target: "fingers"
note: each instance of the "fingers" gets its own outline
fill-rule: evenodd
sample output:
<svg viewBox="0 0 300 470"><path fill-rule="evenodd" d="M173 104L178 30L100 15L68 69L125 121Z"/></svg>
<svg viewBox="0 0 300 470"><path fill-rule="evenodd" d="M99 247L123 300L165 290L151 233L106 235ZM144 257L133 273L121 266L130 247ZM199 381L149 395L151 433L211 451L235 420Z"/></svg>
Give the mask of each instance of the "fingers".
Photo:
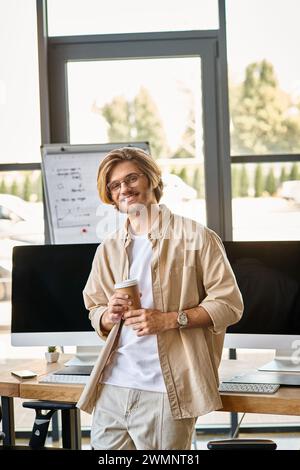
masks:
<svg viewBox="0 0 300 470"><path fill-rule="evenodd" d="M150 330L147 328L143 328L137 331L137 336L139 337L149 335L151 334Z"/></svg>
<svg viewBox="0 0 300 470"><path fill-rule="evenodd" d="M106 317L109 322L115 323L119 322L122 318L137 317L141 314L141 310L129 310L133 303L129 295L116 292L112 296L109 300L108 304L108 309L106 313ZM142 295L140 292L140 298Z"/></svg>
<svg viewBox="0 0 300 470"><path fill-rule="evenodd" d="M109 305L124 305L131 304L132 302L132 301L125 299L112 299L109 301Z"/></svg>
<svg viewBox="0 0 300 470"><path fill-rule="evenodd" d="M131 326L140 328L141 323L144 322L144 318L140 317L142 316L128 317L126 312L123 317L124 321L125 320L124 324L127 326Z"/></svg>
<svg viewBox="0 0 300 470"><path fill-rule="evenodd" d="M123 316L125 310L124 309L128 307L113 307L108 309L108 320L113 323L118 323L121 319Z"/></svg>
<svg viewBox="0 0 300 470"><path fill-rule="evenodd" d="M146 327L146 326L145 322L138 322L140 323L136 323L132 325L132 329L135 330L141 330Z"/></svg>
<svg viewBox="0 0 300 470"><path fill-rule="evenodd" d="M109 308L109 312L112 313L117 314L121 314L125 312L123 311L127 310L127 307L126 306L112 306Z"/></svg>
<svg viewBox="0 0 300 470"><path fill-rule="evenodd" d="M121 319L122 315L118 314L110 314L109 317L111 322L114 323L118 323Z"/></svg>
<svg viewBox="0 0 300 470"><path fill-rule="evenodd" d="M128 295L117 293L111 297L109 301L109 305L132 305L132 300L130 296Z"/></svg>
<svg viewBox="0 0 300 470"><path fill-rule="evenodd" d="M108 303L109 310L116 313L122 310L122 311L127 310L128 306L132 305L132 301L131 301L129 296L124 294L116 293L110 299Z"/></svg>
<svg viewBox="0 0 300 470"><path fill-rule="evenodd" d="M145 309L139 309L135 310L129 310L124 313L124 319L127 319L135 317L141 317L141 321L145 319ZM143 319L142 317L143 315Z"/></svg>
<svg viewBox="0 0 300 470"><path fill-rule="evenodd" d="M121 299L126 300L127 298L127 301L130 297L129 295L120 293L119 292L115 292L117 293L113 294L110 300Z"/></svg>
<svg viewBox="0 0 300 470"><path fill-rule="evenodd" d="M123 294L119 293L115 293L109 300L108 305L107 316L107 320L112 323L118 323L121 319L123 315L128 309L132 303L128 295Z"/></svg>
<svg viewBox="0 0 300 470"><path fill-rule="evenodd" d="M124 313L127 309L128 307L126 305L108 304L108 311L111 313Z"/></svg>

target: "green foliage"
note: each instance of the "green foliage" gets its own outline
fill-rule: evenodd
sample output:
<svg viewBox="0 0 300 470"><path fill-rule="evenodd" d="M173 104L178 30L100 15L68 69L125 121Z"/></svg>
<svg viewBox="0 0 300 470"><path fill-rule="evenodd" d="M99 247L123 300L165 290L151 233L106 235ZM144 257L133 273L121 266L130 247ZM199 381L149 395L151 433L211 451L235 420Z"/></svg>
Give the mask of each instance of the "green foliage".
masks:
<svg viewBox="0 0 300 470"><path fill-rule="evenodd" d="M231 168L232 187L232 197L235 198L239 196L240 181L239 174L239 169L236 165L232 165Z"/></svg>
<svg viewBox="0 0 300 470"><path fill-rule="evenodd" d="M23 187L22 196L25 201L30 201L31 191L31 185L30 178L28 174L26 174L23 184Z"/></svg>
<svg viewBox="0 0 300 470"><path fill-rule="evenodd" d="M288 175L284 166L283 166L281 170L280 176L279 180L281 183L288 180Z"/></svg>
<svg viewBox="0 0 300 470"><path fill-rule="evenodd" d="M255 190L255 197L261 197L263 193L264 187L264 179L261 165L259 163L256 167L255 172L255 178L254 182Z"/></svg>
<svg viewBox="0 0 300 470"><path fill-rule="evenodd" d="M273 167L272 166L269 170L266 180L266 191L270 194L268 195L273 196L275 193L277 188L275 176Z"/></svg>
<svg viewBox="0 0 300 470"><path fill-rule="evenodd" d="M8 191L8 189L6 185L5 178L3 178L1 179L0 188L0 193L2 194L6 194Z"/></svg>
<svg viewBox="0 0 300 470"><path fill-rule="evenodd" d="M42 182L42 176L41 171L38 176L32 185L32 194L33 192L36 196L36 201L38 202L42 201L43 196L42 189L43 189Z"/></svg>
<svg viewBox="0 0 300 470"><path fill-rule="evenodd" d="M149 141L151 152L154 158L164 157L167 152L167 146L165 133L163 128L163 124L160 118L158 110L155 103L148 92L145 88L141 88L137 96L130 103L122 96L115 97L111 102L96 110L99 113L105 118L108 124L108 137L110 142Z"/></svg>
<svg viewBox="0 0 300 470"><path fill-rule="evenodd" d="M187 126L182 136L180 145L174 154L173 158L178 158L183 157L181 158L195 157L196 148L195 143L195 118L194 109L191 109Z"/></svg>
<svg viewBox="0 0 300 470"><path fill-rule="evenodd" d="M160 118L158 108L145 88L141 88L138 94L133 101L133 107L134 125L136 132L136 137L138 141L149 141L150 143L151 154L157 158L166 156L167 149L166 138L163 127L163 124Z"/></svg>
<svg viewBox="0 0 300 470"><path fill-rule="evenodd" d="M300 151L300 110L294 106L289 95L283 92L279 87L272 64L263 59L263 61L250 64L246 69L244 83L236 88L231 103L231 113L232 123L231 144L233 154L258 154ZM289 111L293 110L293 114Z"/></svg>
<svg viewBox="0 0 300 470"><path fill-rule="evenodd" d="M56 352L56 346L48 346L48 352L51 353Z"/></svg>
<svg viewBox="0 0 300 470"><path fill-rule="evenodd" d="M13 182L10 188L10 194L17 196L19 196L20 192L20 189L16 180L13 180Z"/></svg>
<svg viewBox="0 0 300 470"><path fill-rule="evenodd" d="M130 104L127 102L123 96L117 96L109 103L103 106L103 108L99 110L103 116L106 120L109 126L108 131L108 137L110 142L130 142L131 138L130 108Z"/></svg>
<svg viewBox="0 0 300 470"><path fill-rule="evenodd" d="M199 168L199 167L195 169L193 177L192 185L197 192L197 197L203 199L205 196L204 177L202 168Z"/></svg>
<svg viewBox="0 0 300 470"><path fill-rule="evenodd" d="M239 195L242 197L247 197L249 192L249 179L246 167L245 165L242 165L241 173L240 178L240 190Z"/></svg>
<svg viewBox="0 0 300 470"><path fill-rule="evenodd" d="M26 201L30 201L34 202L38 201L42 201L42 176L40 170L39 172L35 171L30 172L26 171L20 172L14 172L17 176L10 185L7 184L6 179L9 173L5 173L0 182L0 193L5 194L9 194L14 195L20 197Z"/></svg>
<svg viewBox="0 0 300 470"><path fill-rule="evenodd" d="M295 162L294 162L291 169L290 173L289 180L296 180L300 179L300 174L298 164Z"/></svg>
<svg viewBox="0 0 300 470"><path fill-rule="evenodd" d="M184 182L188 184L187 178L187 174L185 166L184 168L182 168L178 174L178 175Z"/></svg>

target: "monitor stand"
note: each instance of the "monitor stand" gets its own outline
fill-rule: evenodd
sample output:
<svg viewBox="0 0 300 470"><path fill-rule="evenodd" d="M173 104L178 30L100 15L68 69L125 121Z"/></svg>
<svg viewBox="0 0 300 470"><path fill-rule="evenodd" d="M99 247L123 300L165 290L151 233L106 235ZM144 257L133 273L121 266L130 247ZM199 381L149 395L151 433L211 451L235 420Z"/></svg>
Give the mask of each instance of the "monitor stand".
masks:
<svg viewBox="0 0 300 470"><path fill-rule="evenodd" d="M66 366L81 366L79 365L88 366L94 366L97 359L103 346L93 346L95 347L87 346L77 346L76 349L76 355L71 359L65 363L63 364Z"/></svg>
<svg viewBox="0 0 300 470"><path fill-rule="evenodd" d="M274 360L258 368L258 370L262 371L285 372L300 372L300 349L289 350L276 350Z"/></svg>

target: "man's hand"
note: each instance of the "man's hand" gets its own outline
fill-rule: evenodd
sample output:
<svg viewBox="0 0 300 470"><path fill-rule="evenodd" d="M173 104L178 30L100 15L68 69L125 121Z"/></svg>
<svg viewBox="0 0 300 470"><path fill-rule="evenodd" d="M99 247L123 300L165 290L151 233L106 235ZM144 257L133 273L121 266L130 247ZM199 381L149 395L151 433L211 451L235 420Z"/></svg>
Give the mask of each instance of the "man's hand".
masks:
<svg viewBox="0 0 300 470"><path fill-rule="evenodd" d="M170 328L170 319L168 313L163 313L162 311L154 309L139 309L135 310L129 310L122 315L125 321L124 325L132 327L133 329L137 331L137 336L143 336L147 335L156 334Z"/></svg>
<svg viewBox="0 0 300 470"><path fill-rule="evenodd" d="M108 332L111 330L114 325L119 322L123 316L124 312L128 310L132 304L131 296L116 292L109 300L108 304L108 308L102 316L101 321L101 328ZM139 296L142 296L141 292Z"/></svg>

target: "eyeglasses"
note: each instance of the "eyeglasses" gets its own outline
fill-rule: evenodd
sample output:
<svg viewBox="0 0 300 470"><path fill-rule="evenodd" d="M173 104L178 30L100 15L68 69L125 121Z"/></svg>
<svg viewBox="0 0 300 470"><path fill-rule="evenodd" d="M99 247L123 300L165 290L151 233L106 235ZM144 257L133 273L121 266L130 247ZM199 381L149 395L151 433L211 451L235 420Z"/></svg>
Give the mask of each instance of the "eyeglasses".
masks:
<svg viewBox="0 0 300 470"><path fill-rule="evenodd" d="M139 177L144 175L144 173L132 173L128 175L122 180L112 182L107 184L107 188L111 193L118 192L120 189L123 182L125 182L126 186L133 187L137 185L138 183Z"/></svg>

